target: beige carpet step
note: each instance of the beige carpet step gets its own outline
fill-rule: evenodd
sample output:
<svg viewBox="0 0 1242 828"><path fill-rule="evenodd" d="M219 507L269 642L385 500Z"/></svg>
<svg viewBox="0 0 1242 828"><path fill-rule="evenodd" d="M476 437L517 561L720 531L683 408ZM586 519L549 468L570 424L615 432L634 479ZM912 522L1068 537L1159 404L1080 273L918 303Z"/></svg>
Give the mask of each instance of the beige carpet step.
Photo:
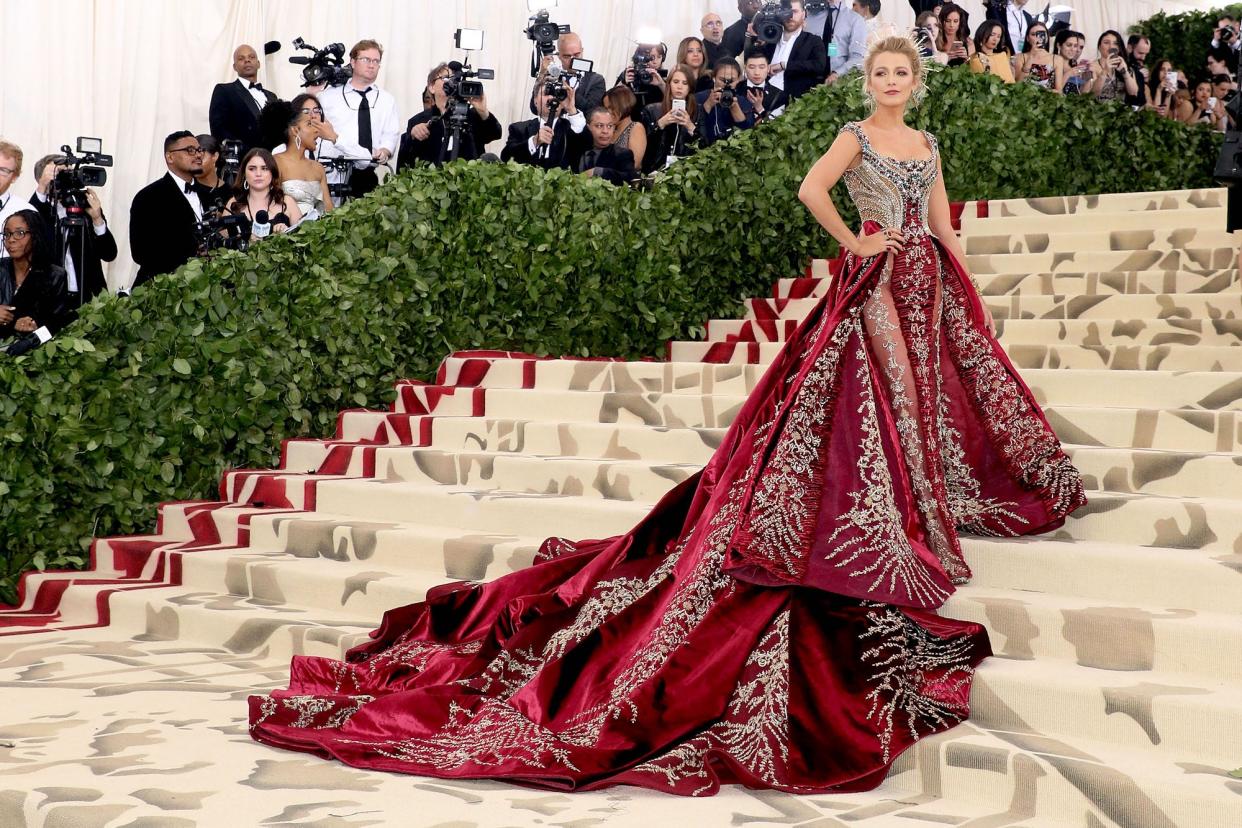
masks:
<svg viewBox="0 0 1242 828"><path fill-rule="evenodd" d="M985 255L1035 253L1078 253L1092 251L1140 251L1163 252L1174 250L1236 248L1232 235L1226 232L1224 222L1218 226L1193 224L1175 228L1136 229L1124 223L1098 229L1085 227L1086 221L1076 220L1077 227L1043 232L1030 229L1016 232L1006 232L985 227L974 228L964 236L964 248L967 255Z"/></svg>
<svg viewBox="0 0 1242 828"><path fill-rule="evenodd" d="M1067 452L1084 477L1084 484L1088 490L1148 494L1173 497L1183 496L1208 497L1242 501L1242 464L1235 453L1204 453L1128 448L1107 448L1067 446Z"/></svg>
<svg viewBox="0 0 1242 828"><path fill-rule="evenodd" d="M1063 443L1085 446L1101 446L1191 452L1237 452L1242 450L1242 413L1229 410L1200 410L1067 405L1046 407L1044 413Z"/></svg>
<svg viewBox="0 0 1242 828"><path fill-rule="evenodd" d="M996 217L1006 216L1087 215L1098 212L1109 213L1183 210L1222 209L1226 206L1227 192L1226 188L1204 188L1168 191L1061 196L988 200L987 205L989 216ZM977 216L977 201L965 203L963 216Z"/></svg>
<svg viewBox="0 0 1242 828"><path fill-rule="evenodd" d="M1184 228L1202 228L1222 230L1226 227L1226 207L1215 207L1143 211L1097 211L1058 215L1034 214L1007 216L990 215L984 219L976 217L973 210L962 215L962 234L968 237L975 234L1073 233L1088 230L1108 231L1123 228L1128 231L1154 231Z"/></svg>
<svg viewBox="0 0 1242 828"><path fill-rule="evenodd" d="M998 657L1024 661L1064 662L1098 670L1126 673L1114 677L1125 682L1146 671L1194 677L1199 682L1236 684L1242 693L1242 662L1222 663L1221 653L1242 651L1242 613L1208 613L1198 609L1136 606L1133 602L1110 606L1091 599L1021 590L988 589L971 584L960 587L939 612L945 616L985 624L989 629L993 650Z"/></svg>
<svg viewBox="0 0 1242 828"><path fill-rule="evenodd" d="M973 574L969 587L988 591L999 590L1038 595L1049 594L1078 599L1099 607L1148 607L1234 615L1239 614L1242 573L1237 565L1242 562L1238 553L1128 545L1120 540L1076 541L1055 540L1049 536L1012 538L990 538L962 535L962 547ZM1140 613L1135 623L1142 627Z"/></svg>
<svg viewBox="0 0 1242 828"><path fill-rule="evenodd" d="M984 729L1006 729L1017 718L1043 735L1115 746L1122 750L1151 753L1171 761L1194 761L1209 764L1225 764L1236 760L1237 745L1242 743L1242 705L1237 704L1242 685L1219 680L1193 680L1188 675L1177 673L1107 671L1058 662L1053 670L1045 661L992 658L977 669L974 680L983 686L972 694L972 718Z"/></svg>
<svg viewBox="0 0 1242 828"><path fill-rule="evenodd" d="M1130 251L1081 251L1050 253L1029 253L978 255L967 255L966 267L973 274L1017 274L1037 272L1062 272L1169 270L1186 270L1196 272L1216 271L1237 266L1237 250L1235 246L1206 248L1196 247L1168 251L1152 250Z"/></svg>
<svg viewBox="0 0 1242 828"><path fill-rule="evenodd" d="M540 531L549 536L576 538L605 537L624 532L637 523L650 509L650 502L619 501L572 495L483 490L460 486L442 486L346 479L321 483L317 493L317 509L327 513L342 514L369 521L392 522L420 520L479 533L499 532L509 534L528 526L532 509L537 508L540 516Z"/></svg>
<svg viewBox="0 0 1242 828"><path fill-rule="evenodd" d="M1202 497L1170 497L1095 491L1089 494L1088 503L1069 517L1064 526L1047 537L1115 543L1170 549L1202 550L1220 554L1233 554L1242 544L1242 501Z"/></svg>
<svg viewBox="0 0 1242 828"><path fill-rule="evenodd" d="M703 393L748 394L762 375L764 368L746 366L720 365L705 363L695 366L666 362L611 362L564 359L490 359L450 357L441 365L442 385L457 385L467 365L487 372L480 378L472 377L471 386L491 388L549 388L579 391L609 391L633 393L699 391Z"/></svg>

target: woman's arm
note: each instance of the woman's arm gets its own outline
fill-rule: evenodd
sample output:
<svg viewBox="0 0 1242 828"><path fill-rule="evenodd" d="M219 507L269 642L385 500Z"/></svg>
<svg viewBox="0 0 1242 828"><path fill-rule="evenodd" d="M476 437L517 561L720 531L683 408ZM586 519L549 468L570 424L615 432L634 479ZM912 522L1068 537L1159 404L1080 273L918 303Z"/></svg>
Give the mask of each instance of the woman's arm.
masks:
<svg viewBox="0 0 1242 828"><path fill-rule="evenodd" d="M1131 96L1137 95L1139 90L1138 81L1135 74L1127 64L1125 67L1125 79L1124 83L1127 94Z"/></svg>
<svg viewBox="0 0 1242 828"><path fill-rule="evenodd" d="M1013 65L1015 81L1022 82L1029 72L1029 60L1031 53L1021 53L1013 57Z"/></svg>
<svg viewBox="0 0 1242 828"><path fill-rule="evenodd" d="M284 196L283 210L289 220L289 226L286 231L297 225L303 216L301 211L296 201L289 195Z"/></svg>
<svg viewBox="0 0 1242 828"><path fill-rule="evenodd" d="M861 258L873 256L887 251L898 252L904 240L895 228L888 228L885 233L876 233L859 238L852 233L841 217L832 200L830 192L850 165L862 151L857 136L848 131L842 131L830 147L805 176L799 190L798 197L822 227L846 250Z"/></svg>
<svg viewBox="0 0 1242 828"><path fill-rule="evenodd" d="M636 169L642 170L643 159L646 153L648 142L647 133L645 128L641 123L635 122L635 127L631 131L628 145L633 155Z"/></svg>
<svg viewBox="0 0 1242 828"><path fill-rule="evenodd" d="M961 265L964 270L968 267L966 256L956 232L953 227L950 207L945 186L942 166L939 158L937 158L938 174L932 188L929 203L928 224L933 234L945 248ZM977 295L984 314L984 321L990 333L995 337L996 329L992 316L972 275L967 271L967 276Z"/></svg>

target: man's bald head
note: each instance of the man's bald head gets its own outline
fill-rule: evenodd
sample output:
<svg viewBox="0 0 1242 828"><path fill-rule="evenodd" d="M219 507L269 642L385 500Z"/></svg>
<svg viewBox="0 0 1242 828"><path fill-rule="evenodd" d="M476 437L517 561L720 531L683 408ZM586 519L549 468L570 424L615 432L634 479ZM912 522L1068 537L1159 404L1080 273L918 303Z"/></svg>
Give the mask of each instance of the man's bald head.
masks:
<svg viewBox="0 0 1242 828"><path fill-rule="evenodd" d="M710 12L703 16L700 27L702 36L705 40L716 44L720 44L723 38L724 26L722 19L718 13Z"/></svg>
<svg viewBox="0 0 1242 828"><path fill-rule="evenodd" d="M243 44L237 47L233 54L233 69L240 77L252 83L257 79L258 71L260 65L256 50L251 45Z"/></svg>
<svg viewBox="0 0 1242 828"><path fill-rule="evenodd" d="M583 57L583 45L579 35L573 32L562 34L558 39L558 54L564 69L569 71L572 67L572 60Z"/></svg>

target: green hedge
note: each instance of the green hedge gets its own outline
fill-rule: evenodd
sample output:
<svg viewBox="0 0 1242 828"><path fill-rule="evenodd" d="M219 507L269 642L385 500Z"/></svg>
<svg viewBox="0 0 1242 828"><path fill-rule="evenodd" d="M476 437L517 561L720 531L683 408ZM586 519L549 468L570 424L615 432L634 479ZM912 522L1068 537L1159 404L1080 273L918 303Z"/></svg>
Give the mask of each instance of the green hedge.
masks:
<svg viewBox="0 0 1242 828"><path fill-rule="evenodd" d="M57 339L27 357L0 363L0 523L3 548L0 599L13 600L15 576L26 568L80 566L91 536L149 531L161 501L210 497L226 467L269 467L277 460L281 438L331 434L340 408L388 405L396 378L428 377L449 350L483 347L556 354L658 356L668 339L694 336L707 317L736 315L740 297L765 293L775 279L796 273L809 256L836 253L797 200L798 182L846 120L862 116L857 84L823 89L791 108L785 117L677 164L651 192L620 189L565 173L478 163L405 172L379 191L288 237L271 238L250 252L191 263L124 300L102 297ZM950 197L956 200L1207 186L1217 139L1206 131L1078 98L1055 97L1029 85L1007 87L981 75L945 71L932 78L930 96L914 120L940 136Z"/></svg>
<svg viewBox="0 0 1242 828"><path fill-rule="evenodd" d="M1191 84L1207 76L1206 58L1217 21L1222 14L1230 14L1236 19L1242 18L1242 4L1231 4L1221 8L1170 15L1160 12L1132 26L1129 33L1146 35L1151 41L1151 49L1146 65L1154 67L1156 60L1170 59L1174 66L1185 71Z"/></svg>

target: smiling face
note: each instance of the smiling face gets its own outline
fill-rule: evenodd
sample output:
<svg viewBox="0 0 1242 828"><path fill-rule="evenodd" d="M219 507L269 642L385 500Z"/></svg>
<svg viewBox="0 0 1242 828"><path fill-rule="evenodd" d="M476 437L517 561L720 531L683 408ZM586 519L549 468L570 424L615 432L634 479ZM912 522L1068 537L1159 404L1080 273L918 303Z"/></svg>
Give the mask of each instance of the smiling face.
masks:
<svg viewBox="0 0 1242 828"><path fill-rule="evenodd" d="M1084 39L1077 37L1070 37L1063 42L1061 49L1061 56L1067 60L1077 61L1080 57L1085 47L1085 43Z"/></svg>
<svg viewBox="0 0 1242 828"><path fill-rule="evenodd" d="M4 248L13 259L21 261L29 257L33 242L29 227L24 217L15 214L10 216L5 222L3 227L4 239Z"/></svg>
<svg viewBox="0 0 1242 828"><path fill-rule="evenodd" d="M873 96L878 106L905 107L920 82L908 55L896 52L881 52L874 55L867 75L866 86Z"/></svg>

